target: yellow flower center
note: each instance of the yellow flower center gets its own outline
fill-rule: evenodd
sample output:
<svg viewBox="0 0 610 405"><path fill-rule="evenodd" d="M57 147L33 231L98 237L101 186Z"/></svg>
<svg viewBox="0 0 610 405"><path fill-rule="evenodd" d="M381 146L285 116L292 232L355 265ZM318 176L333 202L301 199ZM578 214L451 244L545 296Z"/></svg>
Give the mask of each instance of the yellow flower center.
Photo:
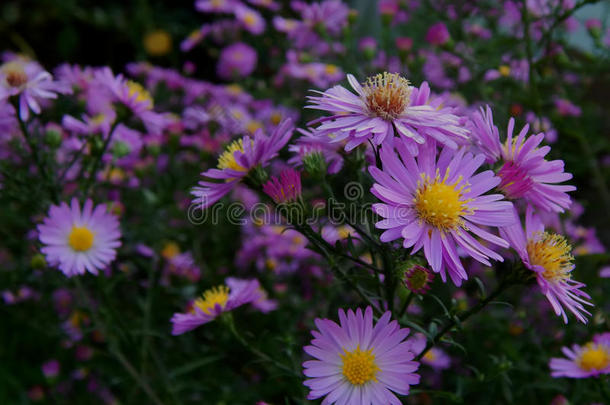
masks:
<svg viewBox="0 0 610 405"><path fill-rule="evenodd" d="M337 74L338 70L338 67L335 65L331 64L327 64L326 66L325 64L325 73L328 75L333 75Z"/></svg>
<svg viewBox="0 0 610 405"><path fill-rule="evenodd" d="M270 119L270 120L273 125L277 125L281 122L282 116L283 115L279 112L275 112L271 114Z"/></svg>
<svg viewBox="0 0 610 405"><path fill-rule="evenodd" d="M596 370L602 370L610 366L610 353L607 348L599 344L596 344L591 342L586 345L580 356L577 361L579 367L587 371Z"/></svg>
<svg viewBox="0 0 610 405"><path fill-rule="evenodd" d="M454 230L460 227L464 227L464 222L461 217L466 214L472 214L472 210L465 205L472 200L463 200L462 195L469 190L465 190L466 184L458 186L462 178L461 176L452 184L447 184L448 171L442 180L438 172L433 181L427 176L423 174L414 198L414 207L417 213L419 219L442 231L447 231Z"/></svg>
<svg viewBox="0 0 610 405"><path fill-rule="evenodd" d="M27 83L28 79L27 75L24 70L23 65L18 62L15 61L6 63L0 67L0 71L1 71L5 74L6 82L12 87L19 87Z"/></svg>
<svg viewBox="0 0 610 405"><path fill-rule="evenodd" d="M157 30L147 34L144 38L144 45L145 49L150 55L157 56L161 56L167 54L171 50L172 44L171 37L167 31L163 30Z"/></svg>
<svg viewBox="0 0 610 405"><path fill-rule="evenodd" d="M364 101L370 114L388 120L394 119L404 112L410 101L410 96L412 91L409 81L397 74L385 72L368 78L363 87L364 97Z"/></svg>
<svg viewBox="0 0 610 405"><path fill-rule="evenodd" d="M68 237L68 243L72 249L79 252L83 252L88 250L92 247L94 240L94 234L89 229L85 227L81 227L73 226L71 231Z"/></svg>
<svg viewBox="0 0 610 405"><path fill-rule="evenodd" d="M247 12L244 16L243 20L246 25L251 26L255 25L257 20L255 14L251 12Z"/></svg>
<svg viewBox="0 0 610 405"><path fill-rule="evenodd" d="M223 285L214 287L207 290L203 293L202 297L197 298L194 303L194 307L199 309L206 314L210 315L216 306L216 305L220 305L223 309L226 304L228 300L229 296L229 288Z"/></svg>
<svg viewBox="0 0 610 405"><path fill-rule="evenodd" d="M428 350L423 357L425 359L429 361L435 361L437 357L436 353L432 350Z"/></svg>
<svg viewBox="0 0 610 405"><path fill-rule="evenodd" d="M243 144L243 140L240 138L230 144L227 148L220 156L218 160L218 169L231 169L236 171L245 172L248 170L242 166L237 162L234 154L238 151L244 154Z"/></svg>
<svg viewBox="0 0 610 405"><path fill-rule="evenodd" d="M511 70L509 66L505 65L501 65L502 66L499 66L498 71L502 77L508 77L510 74Z"/></svg>
<svg viewBox="0 0 610 405"><path fill-rule="evenodd" d="M257 130L263 127L263 125L258 121L254 120L247 122L246 129L247 131L252 134Z"/></svg>
<svg viewBox="0 0 610 405"><path fill-rule="evenodd" d="M380 370L375 361L375 357L372 353L372 349L365 351L360 350L359 345L354 351L350 352L344 349L345 353L340 355L343 360L342 372L346 379L353 385L363 385L372 380L376 381L376 373Z"/></svg>
<svg viewBox="0 0 610 405"><path fill-rule="evenodd" d="M139 83L129 80L127 82L128 90L129 90L128 94L131 99L135 97L135 101L145 103L143 102L148 102L148 108L152 110L153 104L153 100L149 92Z"/></svg>
<svg viewBox="0 0 610 405"><path fill-rule="evenodd" d="M544 269L542 276L549 281L558 281L570 279L570 272L573 267L572 263L573 257L571 254L571 247L563 236L545 232L538 232L527 242L527 251L531 264L540 266Z"/></svg>
<svg viewBox="0 0 610 405"><path fill-rule="evenodd" d="M169 242L164 245L164 246L161 251L161 256L165 258L167 260L169 260L176 256L180 253L180 249L178 245L174 242Z"/></svg>

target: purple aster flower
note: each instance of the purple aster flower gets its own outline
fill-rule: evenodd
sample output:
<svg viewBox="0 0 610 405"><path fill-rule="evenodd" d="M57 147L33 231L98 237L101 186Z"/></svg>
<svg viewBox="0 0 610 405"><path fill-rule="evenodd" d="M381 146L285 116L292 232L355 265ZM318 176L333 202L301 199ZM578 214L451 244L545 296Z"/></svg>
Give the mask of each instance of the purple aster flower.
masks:
<svg viewBox="0 0 610 405"><path fill-rule="evenodd" d="M433 347L427 351L421 359L422 364L425 364L436 370L443 370L449 368L451 361L450 356L441 349L437 347ZM418 333L408 340L412 345L412 351L416 354L420 354L424 349L426 345L426 338L422 333Z"/></svg>
<svg viewBox="0 0 610 405"><path fill-rule="evenodd" d="M230 277L225 280L226 284L208 289L198 298L192 302L190 310L186 313L175 313L171 319L173 325L172 332L173 335L179 335L185 333L213 320L223 313L234 309L245 304L254 302L264 298L261 293L261 287L257 279L245 280Z"/></svg>
<svg viewBox="0 0 610 405"><path fill-rule="evenodd" d="M61 93L66 94L71 92L70 87L61 82L54 81L50 73L41 68L36 62L30 62L20 59L16 59L0 65L0 101L7 100L13 96L19 96L19 117L26 122L29 118L30 110L38 115L41 111L40 101L47 99L53 99L57 98L57 93Z"/></svg>
<svg viewBox="0 0 610 405"><path fill-rule="evenodd" d="M257 130L252 137L245 136L229 145L219 158L217 169L210 169L201 174L206 180L199 181L199 186L194 188L191 194L195 196L194 203L201 208L206 208L211 205L230 192L239 181L248 175L250 171L257 166L265 166L289 140L294 129L291 119L286 119L275 129L271 136L264 135L261 129ZM208 181L207 179L213 179L223 181L218 183Z"/></svg>
<svg viewBox="0 0 610 405"><path fill-rule="evenodd" d="M241 5L240 1L232 0L196 0L195 5L195 9L200 12L209 13L217 12L222 13L229 13L233 11L235 7Z"/></svg>
<svg viewBox="0 0 610 405"><path fill-rule="evenodd" d="M258 35L262 34L265 30L266 25L265 21L262 17L259 12L248 7L242 5L238 5L235 9L235 15L237 19L247 31L254 35Z"/></svg>
<svg viewBox="0 0 610 405"><path fill-rule="evenodd" d="M52 359L42 364L41 369L46 378L54 378L59 374L60 370L60 362L54 359Z"/></svg>
<svg viewBox="0 0 610 405"><path fill-rule="evenodd" d="M160 133L169 123L168 119L152 110L154 103L151 94L139 83L126 79L120 74L115 77L110 68L106 67L95 73L95 80L103 87L110 91L112 95L113 101L120 103L127 107L134 115L142 121L148 131L152 133Z"/></svg>
<svg viewBox="0 0 610 405"><path fill-rule="evenodd" d="M501 256L472 237L471 233L497 246L508 247L508 243L480 226L502 227L515 222L512 212L512 203L504 201L501 194L483 194L499 184L500 180L489 170L474 174L485 160L484 155L473 155L462 148L455 152L445 147L438 157L435 141L428 141L416 160L402 142L396 142L395 148L385 146L379 151L384 170L372 166L368 169L376 182L370 191L384 203L373 205L374 211L384 219L375 224L377 228L385 230L380 237L380 241L387 242L403 237L404 248L413 247L413 254L423 247L425 256L433 271L439 273L442 280L446 282L446 269L455 284L459 286L468 276L460 260L457 249L461 248L465 254L488 266L490 258L503 262Z"/></svg>
<svg viewBox="0 0 610 405"><path fill-rule="evenodd" d="M272 177L268 182L263 185L263 190L276 204L294 202L301 197L301 181L300 172L293 169L286 169L281 172L279 179L276 177Z"/></svg>
<svg viewBox="0 0 610 405"><path fill-rule="evenodd" d="M99 205L94 208L91 200L86 201L81 211L78 201L74 198L69 206L64 202L58 206L54 205L50 207L48 215L38 227L40 241L44 246L41 250L45 255L48 262L53 266L57 266L68 277L88 272L97 275L98 270L106 268L116 257L116 250L121 244L120 240L121 234L117 217L107 212L105 205Z"/></svg>
<svg viewBox="0 0 610 405"><path fill-rule="evenodd" d="M426 82L419 89L410 85L409 81L398 75L385 72L369 78L362 87L351 73L347 75L348 81L357 94L352 93L342 86L338 85L318 94L322 96L308 96L312 104L306 107L332 112L333 116L321 118L311 123L321 123L316 130L320 134L336 133L335 141L348 140L344 150L351 150L369 139L377 145L394 136L394 131L407 140L405 144L413 155L418 154L418 144L423 144L428 139L434 139L454 149L467 138L468 131L463 126L459 117L451 113L450 109L441 107L435 103L429 103L430 90Z"/></svg>
<svg viewBox="0 0 610 405"><path fill-rule="evenodd" d="M502 144L500 141L498 128L494 125L491 109L488 107L474 114L472 119L473 127L472 133L475 144L486 155L488 163L504 162L497 174L501 179L499 187L509 199L522 199L527 203L546 211L562 212L571 205L571 201L567 192L575 190L575 186L561 185L557 184L573 178L571 174L564 172L564 162L560 160L548 161L544 158L550 150L549 146L539 146L546 136L542 133L526 136L530 125L525 125L516 137L513 137L514 119L511 118L508 125L506 141Z"/></svg>
<svg viewBox="0 0 610 405"><path fill-rule="evenodd" d="M610 333L602 333L594 336L592 341L583 346L573 345L572 348L563 347L562 351L567 358L552 358L549 364L552 376L557 377L580 378L597 377L604 374L610 374Z"/></svg>
<svg viewBox="0 0 610 405"><path fill-rule="evenodd" d="M238 42L223 48L220 54L217 69L218 75L224 79L232 79L236 77L242 78L250 75L255 69L257 62L257 51L245 43Z"/></svg>
<svg viewBox="0 0 610 405"><path fill-rule="evenodd" d="M307 398L313 400L324 396L323 404L366 404L381 405L394 404L398 405L402 403L394 393L407 396L411 385L419 384L420 377L416 372L420 364L412 360L415 356L411 349L411 344L403 340L409 335L409 329L401 329L396 321L390 321L391 314L387 311L373 326L373 312L370 306L363 312L360 308L355 312L349 309L347 314L340 308L339 313L340 325L328 319L315 319L318 331L312 331L313 339L310 346L305 346L304 351L316 359L303 362L304 373L308 378L304 383L311 390Z"/></svg>
<svg viewBox="0 0 610 405"><path fill-rule="evenodd" d="M594 305L587 301L591 297L580 289L586 285L573 279L571 273L574 269L573 258L571 254L571 247L563 236L545 231L543 223L538 216L534 214L532 207L528 206L526 210L525 226L524 230L515 210L511 211L515 218L515 224L501 229L500 233L511 245L519 255L525 266L534 272L539 286L542 292L547 298L557 315L563 317L565 323L569 322L566 309L573 313L580 322L587 323L585 314L590 315L583 305Z"/></svg>

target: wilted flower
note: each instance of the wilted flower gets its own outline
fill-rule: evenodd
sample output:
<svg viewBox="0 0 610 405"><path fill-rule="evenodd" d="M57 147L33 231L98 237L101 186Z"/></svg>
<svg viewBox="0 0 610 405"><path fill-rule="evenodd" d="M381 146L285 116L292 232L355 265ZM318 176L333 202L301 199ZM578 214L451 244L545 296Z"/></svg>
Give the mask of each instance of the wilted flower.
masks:
<svg viewBox="0 0 610 405"><path fill-rule="evenodd" d="M419 265L414 265L405 271L404 277L404 281L407 288L412 292L418 294L424 294L430 289L430 285L434 279L434 275L431 271L424 267Z"/></svg>

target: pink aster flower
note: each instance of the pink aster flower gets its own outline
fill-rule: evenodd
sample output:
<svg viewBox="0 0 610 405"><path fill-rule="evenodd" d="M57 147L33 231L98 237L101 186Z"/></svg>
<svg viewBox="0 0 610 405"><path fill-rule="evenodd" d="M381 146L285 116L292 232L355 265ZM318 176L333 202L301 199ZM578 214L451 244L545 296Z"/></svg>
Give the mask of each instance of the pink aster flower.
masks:
<svg viewBox="0 0 610 405"><path fill-rule="evenodd" d="M597 377L604 374L610 374L610 333L596 334L592 341L583 346L573 345L572 348L563 347L562 351L567 358L552 358L549 364L552 376L557 377L580 378Z"/></svg>
<svg viewBox="0 0 610 405"><path fill-rule="evenodd" d="M290 139L294 128L291 119L286 119L280 123L271 136L265 136L260 128L254 133L253 138L246 136L230 144L218 159L218 168L208 170L201 174L205 179L199 182L199 186L195 187L191 193L194 197L193 203L203 209L213 204L233 189L236 184L248 175L251 170L258 166L266 166L269 162ZM211 182L206 179L215 179L222 182Z"/></svg>
<svg viewBox="0 0 610 405"><path fill-rule="evenodd" d="M411 385L419 384L420 377L416 372L420 364L412 360L415 356L411 349L411 344L403 340L409 335L409 329L401 329L396 321L390 321L391 314L387 311L373 326L373 311L369 305L363 313L360 308L355 312L349 309L347 314L340 308L339 313L340 325L328 319L315 319L318 330L311 332L314 337L309 346L304 347L304 351L316 359L303 362L304 374L309 378L303 383L311 390L308 396L310 400L324 397L323 404L366 404L381 405L394 404L398 405L402 403L394 393L407 396Z"/></svg>
<svg viewBox="0 0 610 405"><path fill-rule="evenodd" d="M434 139L454 149L467 138L468 130L462 125L459 117L453 114L449 108L444 108L435 102L429 102L430 90L425 82L418 88L411 86L408 80L398 75L385 72L369 78L364 85L359 84L353 75L348 74L347 79L357 94L352 93L342 86L338 85L318 94L322 96L308 96L311 103L307 108L317 109L331 112L333 116L321 118L309 124L322 123L315 131L320 134L336 133L335 141L348 140L344 150L348 151L369 140L378 146L385 140L393 137L395 132L406 140L406 145L413 156L418 153L418 145L424 143L428 139Z"/></svg>
<svg viewBox="0 0 610 405"><path fill-rule="evenodd" d="M171 319L173 325L172 332L173 335L179 335L185 333L213 320L223 313L234 309L245 304L256 302L266 299L259 283L257 279L245 280L230 277L225 280L226 285L223 285L211 288L205 291L202 296L193 301L187 313L175 313Z"/></svg>
<svg viewBox="0 0 610 405"><path fill-rule="evenodd" d="M512 213L515 218L515 223L500 230L501 234L517 252L526 267L534 272L539 286L542 292L547 298L557 315L563 317L565 323L569 322L566 309L573 313L580 322L587 323L585 315L590 315L583 305L593 305L587 300L591 297L580 289L586 285L573 279L571 274L574 268L573 259L571 252L571 247L563 236L545 231L543 223L538 216L534 214L532 207L528 206L526 210L525 226L524 230L514 209Z"/></svg>
<svg viewBox="0 0 610 405"><path fill-rule="evenodd" d="M445 282L447 269L453 282L459 286L468 276L458 255L457 248L463 249L463 253L490 267L489 259L504 261L501 256L475 239L471 234L500 247L509 247L508 243L486 230L484 226L499 227L509 225L515 222L512 212L512 203L504 201L502 194L484 194L499 184L500 179L489 170L475 174L486 158L482 155L474 155L465 152L463 148L455 152L445 147L438 157L435 142L429 141L422 149L417 159L411 156L403 142L396 142L395 148L385 146L381 148L380 156L383 164L383 170L373 166L368 169L376 182L370 191L384 202L373 206L374 211L384 219L376 223L376 227L385 230L380 237L381 242L388 242L402 237L404 248L413 247L412 255L423 247L425 256L434 272L440 273L441 279Z"/></svg>
<svg viewBox="0 0 610 405"><path fill-rule="evenodd" d="M450 40L450 35L446 26L443 22L439 22L429 27L425 38L427 42L433 45L442 45L446 43Z"/></svg>
<svg viewBox="0 0 610 405"><path fill-rule="evenodd" d="M572 174L564 172L564 162L560 160L548 161L544 158L550 151L550 146L539 146L545 137L544 133L528 136L529 125L525 125L516 137L513 137L514 119L511 118L508 125L506 141L502 144L500 141L498 128L494 125L491 109L488 107L473 115L473 140L486 156L488 163L503 162L502 166L496 174L502 179L499 187L509 199L517 200L522 199L527 203L546 211L562 212L571 205L571 200L567 192L575 190L574 186L556 184L572 179Z"/></svg>
<svg viewBox="0 0 610 405"><path fill-rule="evenodd" d="M222 49L217 66L217 72L219 76L225 79L232 79L236 77L242 78L250 75L255 69L257 62L257 51L245 43L237 42Z"/></svg>
<svg viewBox="0 0 610 405"><path fill-rule="evenodd" d="M74 198L69 206L64 202L58 206L54 205L50 207L48 215L38 227L40 241L44 246L41 250L45 255L49 264L58 267L67 277L83 274L87 271L97 276L98 270L106 268L116 257L116 250L121 244L120 240L121 234L117 217L107 212L105 205L99 205L94 208L91 200L86 201L81 211L78 201Z"/></svg>
<svg viewBox="0 0 610 405"><path fill-rule="evenodd" d="M281 172L279 178L273 177L266 183L263 186L263 191L278 204L283 203L295 202L301 195L301 181L300 172L293 169L286 169Z"/></svg>
<svg viewBox="0 0 610 405"><path fill-rule="evenodd" d="M53 99L57 98L57 93L61 93L66 94L71 92L70 87L60 82L54 81L50 73L41 68L36 62L30 62L20 59L16 59L0 65L0 101L7 100L13 96L19 96L19 117L26 122L29 118L30 110L36 114L41 112L40 102L47 99Z"/></svg>
<svg viewBox="0 0 610 405"><path fill-rule="evenodd" d="M404 277L404 281L407 288L412 292L418 294L425 294L430 288L430 286L434 279L434 273L429 270L425 267L418 265L414 265L405 271Z"/></svg>

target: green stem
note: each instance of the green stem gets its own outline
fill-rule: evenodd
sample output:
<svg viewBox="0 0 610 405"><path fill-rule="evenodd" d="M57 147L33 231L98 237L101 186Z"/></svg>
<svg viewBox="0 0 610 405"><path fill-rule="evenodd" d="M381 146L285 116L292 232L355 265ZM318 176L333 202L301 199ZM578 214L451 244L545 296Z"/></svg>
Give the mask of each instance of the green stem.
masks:
<svg viewBox="0 0 610 405"><path fill-rule="evenodd" d="M421 359L434 345L438 343L445 334L454 328L457 324L465 321L480 311L496 298L512 284L506 281L502 281L490 295L484 299L478 302L473 307L459 315L450 319L445 325L432 339L428 341L424 349L415 359L417 361Z"/></svg>
<svg viewBox="0 0 610 405"><path fill-rule="evenodd" d="M32 158L37 169L42 178L45 185L48 188L50 196L55 203L59 203L59 196L56 187L52 184L51 179L44 166L42 161L39 156L38 149L30 135L26 123L22 119L18 112L19 110L18 106L14 100L13 104L17 113L16 115L21 131L30 151Z"/></svg>
<svg viewBox="0 0 610 405"><path fill-rule="evenodd" d="M253 354L263 361L273 364L277 368L282 370L295 377L301 378L300 374L290 367L282 363L271 357L265 353L254 347L237 331L232 315L229 313L224 316L225 321L234 337L248 350Z"/></svg>
<svg viewBox="0 0 610 405"><path fill-rule="evenodd" d="M95 327L100 330L105 337L109 339L109 351L123 367L127 372L136 382L149 398L155 405L164 405L152 389L148 383L136 370L119 348L118 344L113 336L109 334L107 329L99 317L97 311L88 296L86 290L82 284L79 276L75 276L73 279L81 299L88 308L93 318Z"/></svg>
<svg viewBox="0 0 610 405"><path fill-rule="evenodd" d="M403 305L398 313L398 319L402 318L402 317L406 312L410 303L415 296L415 294L411 291L409 291L409 292L403 304Z"/></svg>
<svg viewBox="0 0 610 405"><path fill-rule="evenodd" d="M104 155L107 149L114 134L116 128L122 120L117 119L113 124L99 154L94 162L92 169L89 175L83 191L83 195L87 197L89 190L96 178L97 171L98 171L102 161Z"/></svg>

